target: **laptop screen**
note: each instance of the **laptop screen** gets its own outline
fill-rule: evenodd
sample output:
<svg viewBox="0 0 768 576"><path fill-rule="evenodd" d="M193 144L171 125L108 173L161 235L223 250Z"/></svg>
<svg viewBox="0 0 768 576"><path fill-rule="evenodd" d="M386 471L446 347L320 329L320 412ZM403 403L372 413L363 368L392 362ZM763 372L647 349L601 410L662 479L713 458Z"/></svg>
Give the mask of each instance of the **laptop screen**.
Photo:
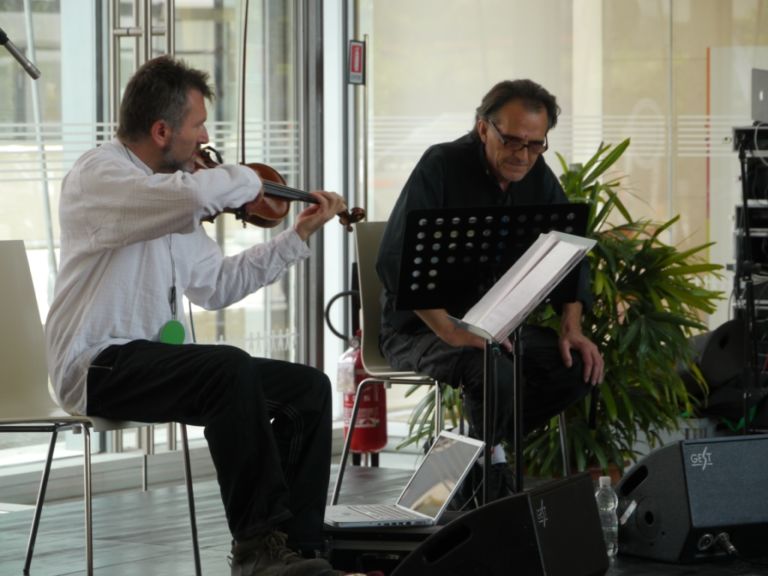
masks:
<svg viewBox="0 0 768 576"><path fill-rule="evenodd" d="M436 519L442 509L448 504L448 500L454 490L467 474L482 451L483 443L475 439L446 432L442 432L425 457L398 500L397 504Z"/></svg>

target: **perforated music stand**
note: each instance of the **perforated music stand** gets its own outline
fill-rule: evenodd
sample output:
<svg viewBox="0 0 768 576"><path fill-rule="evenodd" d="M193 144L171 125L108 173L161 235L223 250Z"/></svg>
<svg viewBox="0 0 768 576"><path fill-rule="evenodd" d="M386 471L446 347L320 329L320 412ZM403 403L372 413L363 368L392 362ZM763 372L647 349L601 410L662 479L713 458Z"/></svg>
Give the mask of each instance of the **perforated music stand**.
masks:
<svg viewBox="0 0 768 576"><path fill-rule="evenodd" d="M411 211L406 217L396 307L402 310L445 308L451 316L460 317L488 290L541 234L554 230L577 235L585 234L589 208L587 204L551 204L505 207L455 208ZM488 404L489 392L496 391L496 363L501 351L500 344L488 334L469 326L462 325L485 338L483 428L486 469L491 461L492 436L488 436L493 424ZM515 429L514 440L516 491L523 491L522 392L519 384L522 380L522 345L519 326L512 336L514 347L514 378L513 385ZM551 293L566 290L575 291L579 272L576 267ZM482 488L481 503L487 503L487 475L484 471Z"/></svg>

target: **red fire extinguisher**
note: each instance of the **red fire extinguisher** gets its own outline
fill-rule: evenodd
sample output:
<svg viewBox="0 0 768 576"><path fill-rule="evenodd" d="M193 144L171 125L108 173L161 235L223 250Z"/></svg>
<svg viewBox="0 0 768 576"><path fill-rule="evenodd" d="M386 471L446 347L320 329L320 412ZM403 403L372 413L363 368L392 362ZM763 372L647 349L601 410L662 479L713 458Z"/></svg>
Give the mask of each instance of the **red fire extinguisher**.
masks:
<svg viewBox="0 0 768 576"><path fill-rule="evenodd" d="M386 389L382 383L367 384L361 396L350 448L353 454L369 453L376 454L387 445ZM360 346L361 331L359 329L350 341L350 346L341 356L338 363L338 376L337 385L343 397L344 433L347 436L358 385L368 376L363 367Z"/></svg>

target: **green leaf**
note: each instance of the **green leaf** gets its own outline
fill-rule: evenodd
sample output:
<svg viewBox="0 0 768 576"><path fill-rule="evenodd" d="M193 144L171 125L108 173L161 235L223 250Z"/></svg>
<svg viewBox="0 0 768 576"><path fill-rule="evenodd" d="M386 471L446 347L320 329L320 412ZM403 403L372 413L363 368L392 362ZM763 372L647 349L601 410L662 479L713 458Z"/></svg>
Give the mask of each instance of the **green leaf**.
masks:
<svg viewBox="0 0 768 576"><path fill-rule="evenodd" d="M630 139L628 138L622 142L604 157L593 171L584 179L584 183L588 184L600 176L618 160L630 144ZM598 152L601 153L609 149L609 146ZM597 157L596 155L593 159Z"/></svg>
<svg viewBox="0 0 768 576"><path fill-rule="evenodd" d="M601 385L600 388L601 397L605 405L606 410L609 421L613 421L617 419L618 413L617 406L609 385Z"/></svg>

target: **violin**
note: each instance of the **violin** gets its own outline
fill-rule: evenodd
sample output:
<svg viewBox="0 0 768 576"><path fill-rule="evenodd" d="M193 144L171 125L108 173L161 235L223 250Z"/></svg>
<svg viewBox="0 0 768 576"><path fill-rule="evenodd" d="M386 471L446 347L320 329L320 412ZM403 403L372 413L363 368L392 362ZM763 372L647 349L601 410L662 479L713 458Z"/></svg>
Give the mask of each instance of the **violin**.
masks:
<svg viewBox="0 0 768 576"><path fill-rule="evenodd" d="M224 212L232 213L238 219L242 221L244 226L248 223L265 228L271 228L277 226L288 214L291 201L298 201L315 204L319 203L317 199L307 192L287 186L284 178L277 170L266 164L260 163L244 163L243 165L255 171L262 181L262 192L257 199L247 203L236 209L225 209ZM196 168L211 168L224 163L221 155L214 147L206 145L199 150L199 154L195 160ZM340 222L350 233L353 229L351 225L365 219L365 211L361 208L355 207L337 214ZM216 215L206 219L212 222Z"/></svg>

